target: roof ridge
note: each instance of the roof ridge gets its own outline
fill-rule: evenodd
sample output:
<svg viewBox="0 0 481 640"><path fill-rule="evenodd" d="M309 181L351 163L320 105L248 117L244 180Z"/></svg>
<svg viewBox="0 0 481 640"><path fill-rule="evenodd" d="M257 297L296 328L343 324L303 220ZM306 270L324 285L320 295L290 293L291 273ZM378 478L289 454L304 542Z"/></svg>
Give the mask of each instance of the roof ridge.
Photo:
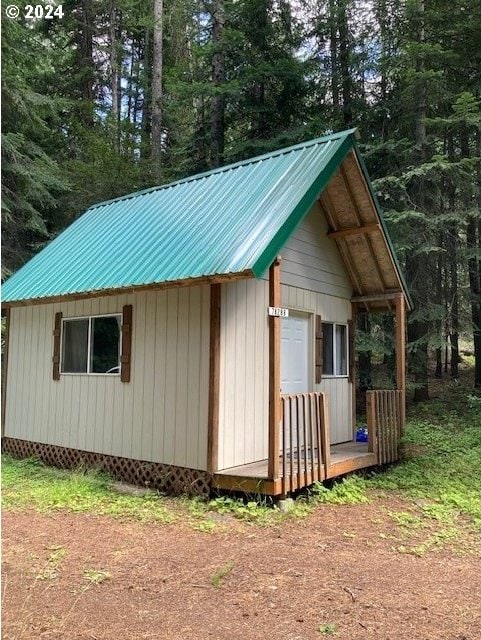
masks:
<svg viewBox="0 0 481 640"><path fill-rule="evenodd" d="M127 194L91 205L87 210L93 210L116 202L130 199L147 194L205 178L211 175L223 173L242 166L247 166L271 158L283 155L302 148L310 147L323 142L332 141L355 134L356 128L346 130L322 136L317 138L279 149L220 167L164 184L148 188Z"/></svg>

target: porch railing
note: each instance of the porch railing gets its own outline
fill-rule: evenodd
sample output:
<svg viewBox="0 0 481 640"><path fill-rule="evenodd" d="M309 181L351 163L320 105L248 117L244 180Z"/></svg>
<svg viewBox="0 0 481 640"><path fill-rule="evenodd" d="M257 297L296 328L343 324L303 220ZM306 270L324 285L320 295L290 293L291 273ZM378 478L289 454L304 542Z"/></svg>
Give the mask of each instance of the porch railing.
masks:
<svg viewBox="0 0 481 640"><path fill-rule="evenodd" d="M404 395L403 390L373 390L366 393L367 414L368 442L369 451L377 453L379 465L399 460L399 447L401 434L403 426L402 422Z"/></svg>
<svg viewBox="0 0 481 640"><path fill-rule="evenodd" d="M281 469L283 493L286 494L300 488L321 480L325 477L324 472L329 466L330 447L328 426L327 401L325 394L316 392L302 394L282 395L281 452Z"/></svg>

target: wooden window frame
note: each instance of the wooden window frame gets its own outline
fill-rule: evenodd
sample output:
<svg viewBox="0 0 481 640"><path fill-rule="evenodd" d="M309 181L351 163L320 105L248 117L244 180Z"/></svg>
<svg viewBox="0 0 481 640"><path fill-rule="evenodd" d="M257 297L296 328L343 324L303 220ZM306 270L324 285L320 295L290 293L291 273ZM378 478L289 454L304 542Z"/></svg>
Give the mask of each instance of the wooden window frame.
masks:
<svg viewBox="0 0 481 640"><path fill-rule="evenodd" d="M315 323L315 384L319 384L322 382L323 370L323 339L322 316L318 314L314 317Z"/></svg>

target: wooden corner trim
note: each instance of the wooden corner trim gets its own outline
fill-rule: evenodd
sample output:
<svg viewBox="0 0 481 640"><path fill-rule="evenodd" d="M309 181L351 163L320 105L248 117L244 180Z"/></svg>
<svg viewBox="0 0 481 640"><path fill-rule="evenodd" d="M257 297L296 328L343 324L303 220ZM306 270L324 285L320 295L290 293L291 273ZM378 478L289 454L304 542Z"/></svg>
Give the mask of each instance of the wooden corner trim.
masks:
<svg viewBox="0 0 481 640"><path fill-rule="evenodd" d="M274 316L269 316L269 362L268 366L269 376L269 425L268 448L268 478L274 481L279 475L280 433L281 409L280 354L280 317ZM278 308L281 304L281 274L280 259L276 258L269 269L269 305Z"/></svg>
<svg viewBox="0 0 481 640"><path fill-rule="evenodd" d="M207 458L207 470L211 473L215 473L218 469L218 447L219 425L219 405L220 383L220 347L221 325L221 284L217 283L210 286L210 343L209 366L209 388L208 411L208 435Z"/></svg>

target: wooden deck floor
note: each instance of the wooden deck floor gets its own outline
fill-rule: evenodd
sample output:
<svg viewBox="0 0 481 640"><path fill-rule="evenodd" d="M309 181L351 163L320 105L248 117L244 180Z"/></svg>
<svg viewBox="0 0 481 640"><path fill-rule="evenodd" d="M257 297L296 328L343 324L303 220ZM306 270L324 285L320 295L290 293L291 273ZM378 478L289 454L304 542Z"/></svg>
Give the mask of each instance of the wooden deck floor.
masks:
<svg viewBox="0 0 481 640"><path fill-rule="evenodd" d="M218 488L263 493L270 495L279 495L282 491L282 476L274 481L268 479L268 459L235 467L220 471L214 475L214 486ZM322 477L326 479L342 475L346 473L378 464L375 454L368 451L367 443L350 442L330 446L330 464L328 469L322 468ZM282 463L279 468L282 469Z"/></svg>

